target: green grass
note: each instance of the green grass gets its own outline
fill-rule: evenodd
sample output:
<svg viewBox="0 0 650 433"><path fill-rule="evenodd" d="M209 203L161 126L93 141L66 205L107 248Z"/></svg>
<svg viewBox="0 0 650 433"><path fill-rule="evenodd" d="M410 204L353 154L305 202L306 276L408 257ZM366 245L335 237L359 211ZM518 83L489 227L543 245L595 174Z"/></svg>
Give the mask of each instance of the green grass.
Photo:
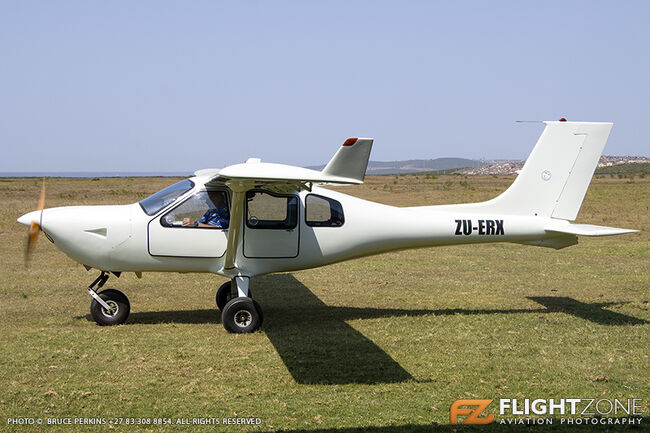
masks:
<svg viewBox="0 0 650 433"><path fill-rule="evenodd" d="M580 222L642 229L641 233L609 238L581 238L580 244L560 251L509 244L445 247L390 253L291 274L270 275L253 280L252 289L266 314L262 331L251 335L228 335L220 323L213 296L223 277L198 274L144 273L142 280L129 273L109 280L108 286L124 291L131 299L132 313L125 326L101 328L88 319L90 298L84 288L97 276L72 261L41 236L29 270L22 265L26 230L14 220L36 205L41 184L39 179L0 179L0 325L0 430L31 432L31 428L6 426L7 417L260 417L261 426L117 426L113 430L134 431L289 431L342 432L429 431L433 424L443 431L500 431L503 426L466 428L448 425L450 404L458 398L641 398L646 418L650 396L650 253L649 180L636 178L633 185L621 179L607 177L593 180L579 216ZM509 186L512 176L433 177L412 176L370 177L364 185L339 189L354 195L398 206L475 201L492 197ZM134 202L175 180L145 178L141 179L48 179L46 206ZM48 426L47 431L77 431L80 427ZM629 430L621 426L609 431Z"/></svg>

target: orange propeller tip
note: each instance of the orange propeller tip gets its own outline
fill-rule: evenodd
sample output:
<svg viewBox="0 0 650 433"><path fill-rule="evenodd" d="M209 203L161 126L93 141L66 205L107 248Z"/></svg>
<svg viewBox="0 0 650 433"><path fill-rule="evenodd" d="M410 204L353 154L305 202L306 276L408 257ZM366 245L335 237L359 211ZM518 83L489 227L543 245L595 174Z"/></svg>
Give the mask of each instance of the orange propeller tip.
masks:
<svg viewBox="0 0 650 433"><path fill-rule="evenodd" d="M28 231L28 236L26 248L25 253L25 265L28 269L33 250L37 241L38 235L41 230L41 226L36 222L32 221L29 226ZM42 211L44 209L45 199L45 178L43 178L41 192L37 208L38 211Z"/></svg>
<svg viewBox="0 0 650 433"><path fill-rule="evenodd" d="M43 178L42 187L37 210L43 210L45 201L45 178Z"/></svg>

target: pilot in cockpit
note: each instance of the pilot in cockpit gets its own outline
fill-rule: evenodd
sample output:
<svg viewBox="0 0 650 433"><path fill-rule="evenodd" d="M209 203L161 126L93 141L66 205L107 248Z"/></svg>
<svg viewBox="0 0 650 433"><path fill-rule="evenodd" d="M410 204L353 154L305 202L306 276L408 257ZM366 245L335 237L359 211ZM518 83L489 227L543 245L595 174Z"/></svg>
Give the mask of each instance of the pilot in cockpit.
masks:
<svg viewBox="0 0 650 433"><path fill-rule="evenodd" d="M196 221L193 221L189 218L184 218L182 222L182 227L192 227L215 228L228 229L230 216L223 192L209 191L204 196L206 206L207 205L208 209L202 217Z"/></svg>

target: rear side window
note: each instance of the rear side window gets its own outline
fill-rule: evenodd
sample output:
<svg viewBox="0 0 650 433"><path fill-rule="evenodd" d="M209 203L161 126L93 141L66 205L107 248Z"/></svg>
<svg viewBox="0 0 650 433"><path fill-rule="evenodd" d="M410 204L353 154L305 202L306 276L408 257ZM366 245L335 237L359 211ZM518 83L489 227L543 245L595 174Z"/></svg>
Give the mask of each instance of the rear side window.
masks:
<svg viewBox="0 0 650 433"><path fill-rule="evenodd" d="M290 196L276 195L260 191L247 191L247 217L246 221L247 227L255 229L292 229L297 226L298 214L298 200L296 196Z"/></svg>
<svg viewBox="0 0 650 433"><path fill-rule="evenodd" d="M313 194L308 194L305 200L305 205L306 209L305 214L306 225L314 227L338 227L344 225L344 216L342 207L340 202L330 198Z"/></svg>

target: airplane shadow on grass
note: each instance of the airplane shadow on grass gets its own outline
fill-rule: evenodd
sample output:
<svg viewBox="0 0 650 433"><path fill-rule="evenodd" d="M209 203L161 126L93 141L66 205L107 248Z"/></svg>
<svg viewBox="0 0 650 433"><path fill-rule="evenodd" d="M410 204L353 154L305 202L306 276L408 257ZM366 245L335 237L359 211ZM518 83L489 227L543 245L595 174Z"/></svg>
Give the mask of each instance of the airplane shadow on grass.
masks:
<svg viewBox="0 0 650 433"><path fill-rule="evenodd" d="M506 314L562 312L603 325L641 325L649 322L603 308L617 303L583 303L568 297L528 297L545 308L535 309L452 309L426 310L336 307L326 305L305 286L289 273L260 277L254 280L253 293L264 309L265 319L262 329L266 334L295 380L302 384L346 384L357 383L370 384L403 382L414 378L378 346L346 322L350 320L412 316ZM133 312L125 324L188 323L220 323L220 316L216 309L146 312ZM88 314L87 319L92 320Z"/></svg>

